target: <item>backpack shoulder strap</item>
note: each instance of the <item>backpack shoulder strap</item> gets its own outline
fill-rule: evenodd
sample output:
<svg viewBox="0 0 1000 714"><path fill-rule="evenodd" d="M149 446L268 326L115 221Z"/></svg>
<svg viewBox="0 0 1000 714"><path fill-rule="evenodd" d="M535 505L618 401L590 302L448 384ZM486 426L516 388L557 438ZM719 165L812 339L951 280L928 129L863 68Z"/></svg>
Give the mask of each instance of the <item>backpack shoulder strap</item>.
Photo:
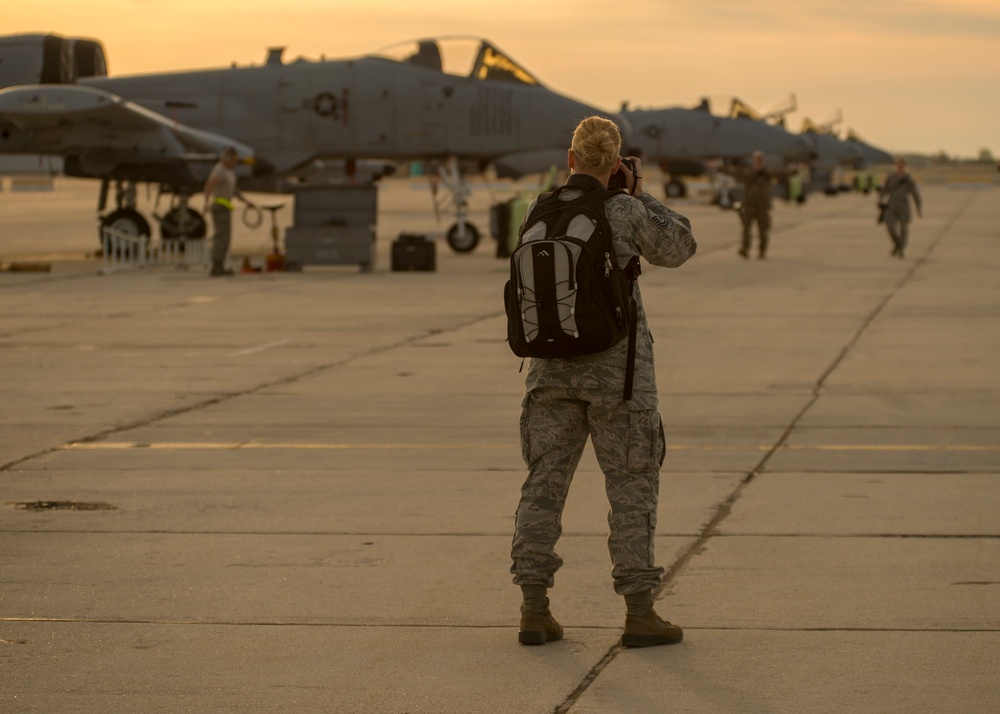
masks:
<svg viewBox="0 0 1000 714"><path fill-rule="evenodd" d="M564 184L549 192L541 194L538 198L538 204L557 199L564 191L576 191L582 193L581 197L567 201L569 204L577 201L590 203L595 202L599 199L603 206L603 201L613 196L618 195L622 191L602 189L595 187L584 185L576 185Z"/></svg>
<svg viewBox="0 0 1000 714"><path fill-rule="evenodd" d="M522 223L522 229L519 233L519 239L524 229L547 215L560 213L564 210L575 208L583 208L587 210L600 220L604 231L611 241L611 230L604 204L607 199L619 192L599 189L594 187L564 184L551 191L538 195L534 206ZM580 196L569 199L561 199L560 195L567 191L580 192Z"/></svg>
<svg viewBox="0 0 1000 714"><path fill-rule="evenodd" d="M623 397L625 401L631 400L633 392L634 375L637 344L637 331L638 313L634 287L641 272L640 260L638 255L634 255L628 262L623 270L628 281L631 313L630 319L624 391Z"/></svg>

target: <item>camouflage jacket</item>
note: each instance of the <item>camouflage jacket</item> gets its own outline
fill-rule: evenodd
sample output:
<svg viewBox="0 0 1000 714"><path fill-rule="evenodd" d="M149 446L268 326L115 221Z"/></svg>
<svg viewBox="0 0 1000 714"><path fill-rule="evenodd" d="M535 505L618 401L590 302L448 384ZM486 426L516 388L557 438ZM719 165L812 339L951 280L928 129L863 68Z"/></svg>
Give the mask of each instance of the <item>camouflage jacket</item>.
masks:
<svg viewBox="0 0 1000 714"><path fill-rule="evenodd" d="M918 210L922 210L922 200L915 181L908 173L901 174L894 172L888 175L879 198L880 204L887 205L889 210L898 216L904 221L909 222L911 218L909 199L911 195Z"/></svg>
<svg viewBox="0 0 1000 714"><path fill-rule="evenodd" d="M619 265L624 267L633 256L639 255L651 264L664 267L679 267L695 253L696 245L688 219L668 208L646 192L639 199L621 193L607 199L605 207L612 230ZM531 359L526 378L526 391L541 387L562 387L624 391L628 340L627 336L605 352L566 359ZM652 343L639 288L640 279L635 287L638 312L637 344L634 377L634 392L656 391ZM597 180L584 174L570 175L567 185L593 185L604 189ZM568 199L575 198L578 194L567 190L563 195ZM534 200L525 215L530 215L535 204Z"/></svg>
<svg viewBox="0 0 1000 714"><path fill-rule="evenodd" d="M795 171L771 170L765 168L758 170L751 168L723 169L723 172L732 176L743 184L744 192L743 204L751 211L770 211L772 204L772 188L775 180L785 180Z"/></svg>

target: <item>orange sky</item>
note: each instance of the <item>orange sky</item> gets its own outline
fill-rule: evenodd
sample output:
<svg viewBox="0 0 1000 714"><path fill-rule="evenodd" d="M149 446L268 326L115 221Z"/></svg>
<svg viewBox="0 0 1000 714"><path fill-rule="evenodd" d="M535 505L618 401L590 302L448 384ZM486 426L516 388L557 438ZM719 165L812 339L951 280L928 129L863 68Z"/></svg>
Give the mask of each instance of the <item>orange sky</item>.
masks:
<svg viewBox="0 0 1000 714"><path fill-rule="evenodd" d="M262 62L267 46L286 45L286 57L335 58L359 55L410 38L465 33L488 38L541 79L549 88L613 111L626 99L635 107L693 105L705 94L721 101L735 95L761 110L771 108L795 92L800 110L789 116L789 127L798 131L805 116L821 122L843 111L842 129L853 128L868 140L891 151L945 152L972 157L985 147L1000 156L1000 3L995 0L754 0L618 0L573 0L569 3L508 0L502 4L471 0L202 0L35 0L6 4L0 16L0 33L44 32L97 38L104 42L112 75L165 71Z"/></svg>

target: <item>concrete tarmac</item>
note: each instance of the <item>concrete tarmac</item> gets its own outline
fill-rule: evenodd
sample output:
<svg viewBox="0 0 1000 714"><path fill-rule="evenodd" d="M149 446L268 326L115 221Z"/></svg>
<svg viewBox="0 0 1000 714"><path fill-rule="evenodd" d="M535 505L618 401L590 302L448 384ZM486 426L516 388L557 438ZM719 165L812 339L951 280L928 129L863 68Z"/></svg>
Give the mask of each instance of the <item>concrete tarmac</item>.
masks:
<svg viewBox="0 0 1000 714"><path fill-rule="evenodd" d="M425 185L393 179L380 186L379 255L373 273L337 266L209 279L201 272L157 268L100 275L93 213L96 185L60 180L52 194L0 194L0 261L51 260L52 272L0 274L0 713L137 712L613 713L1000 712L1000 416L1000 187L924 186L925 218L914 223L906 259L894 259L871 196L812 197L804 206L777 205L769 259L739 259L737 216L690 200L674 204L692 220L700 252L680 270L647 268L640 283L652 326L668 447L661 488L657 557L668 572L656 609L687 631L681 645L624 651L618 644L626 610L611 586L603 479L589 446L570 494L559 551L566 561L549 596L567 637L539 648L517 645L519 593L508 575L513 516L525 471L516 435L524 375L506 345L501 292L508 270L488 239L471 255L455 255L439 242L434 273L393 273L388 268L389 243L398 232L438 232ZM473 219L483 228L490 200L512 195L501 188L473 193ZM235 253L259 254L267 233L238 228Z"/></svg>

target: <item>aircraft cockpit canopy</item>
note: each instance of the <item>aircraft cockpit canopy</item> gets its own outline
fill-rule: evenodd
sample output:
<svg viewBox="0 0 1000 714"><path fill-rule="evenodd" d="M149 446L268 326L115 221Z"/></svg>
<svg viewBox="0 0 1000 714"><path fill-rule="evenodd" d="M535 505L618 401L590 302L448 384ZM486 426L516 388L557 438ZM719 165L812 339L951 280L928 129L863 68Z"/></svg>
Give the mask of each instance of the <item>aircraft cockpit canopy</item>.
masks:
<svg viewBox="0 0 1000 714"><path fill-rule="evenodd" d="M763 119L760 113L738 98L733 97L730 107L729 118L737 119L742 118L747 118L752 120L759 121Z"/></svg>
<svg viewBox="0 0 1000 714"><path fill-rule="evenodd" d="M832 135L833 133L829 127L819 124L808 118L804 118L803 125L801 133L817 134L822 135Z"/></svg>
<svg viewBox="0 0 1000 714"><path fill-rule="evenodd" d="M397 44L378 51L375 55L402 63L415 65L447 74L493 82L511 82L530 85L541 84L532 74L486 40L472 37L446 37L435 39L425 39Z"/></svg>

